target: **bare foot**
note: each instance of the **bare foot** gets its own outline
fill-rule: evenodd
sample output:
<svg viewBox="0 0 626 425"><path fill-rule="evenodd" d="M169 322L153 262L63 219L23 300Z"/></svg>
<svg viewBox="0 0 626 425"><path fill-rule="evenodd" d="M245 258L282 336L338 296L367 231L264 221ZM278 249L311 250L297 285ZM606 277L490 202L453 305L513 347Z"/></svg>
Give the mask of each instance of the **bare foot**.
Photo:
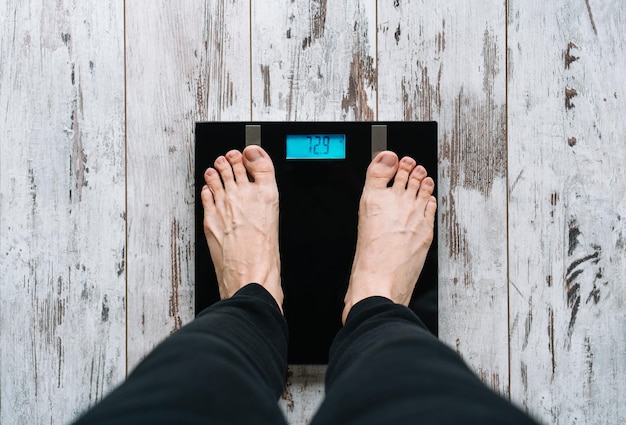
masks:
<svg viewBox="0 0 626 425"><path fill-rule="evenodd" d="M413 158L405 157L398 163L397 154L386 151L378 154L368 168L364 188L360 202L358 221L358 240L348 289L344 300L345 305L341 320L344 324L352 305L370 296L383 296L399 304L408 305L417 280L421 272L434 235L434 224L436 208L436 199L432 195L435 183L422 166L417 166ZM392 187L387 187L392 178L394 181Z"/></svg>
<svg viewBox="0 0 626 425"><path fill-rule="evenodd" d="M273 164L266 152L258 146L249 146L241 153L235 149L216 159L213 168L208 168L204 175L206 184L203 188L201 194L204 211L204 231L216 272L221 299L230 297L241 288L250 283L258 283L265 287L275 299L282 310L283 296L280 277L280 259L278 241L278 229L279 199Z"/></svg>

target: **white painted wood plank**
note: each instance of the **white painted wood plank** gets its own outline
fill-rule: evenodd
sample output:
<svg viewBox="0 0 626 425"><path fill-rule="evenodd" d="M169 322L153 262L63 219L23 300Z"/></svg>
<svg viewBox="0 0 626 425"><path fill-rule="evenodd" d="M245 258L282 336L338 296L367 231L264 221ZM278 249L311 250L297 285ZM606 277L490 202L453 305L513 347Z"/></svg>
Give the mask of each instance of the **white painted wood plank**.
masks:
<svg viewBox="0 0 626 425"><path fill-rule="evenodd" d="M0 288L2 303L0 314L0 424L37 423L56 424L65 423L99 400L103 394L125 376L125 244L123 1L57 1L54 8L42 0L17 1L7 0L0 7L0 195Z"/></svg>
<svg viewBox="0 0 626 425"><path fill-rule="evenodd" d="M311 0L286 3L280 0L254 0L252 4L252 87L253 119L258 120L310 121L321 120L371 120L375 119L376 97L376 5L374 0L339 2L324 0Z"/></svg>
<svg viewBox="0 0 626 425"><path fill-rule="evenodd" d="M376 5L374 0L350 2L315 0L288 3L278 0L252 1L252 116L255 120L304 121L373 120L376 116ZM307 424L323 399L325 366L291 366L281 406L291 424Z"/></svg>
<svg viewBox="0 0 626 425"><path fill-rule="evenodd" d="M128 200L129 240L128 265L128 360L131 368L160 341L194 317L194 178L194 124L196 120L217 119L250 119L249 36L249 2L196 1L174 2L149 0L128 2L126 13L127 45Z"/></svg>
<svg viewBox="0 0 626 425"><path fill-rule="evenodd" d="M285 415L289 424L294 425L304 425L309 423L311 419L318 409L324 397L324 382L326 370L326 366L320 365L290 365L289 367L286 385L280 401L280 407Z"/></svg>
<svg viewBox="0 0 626 425"><path fill-rule="evenodd" d="M250 0L232 0L228 2L221 0L208 0L205 21L206 63L202 70L203 85L207 87L204 94L205 104L202 119L213 121L238 121L249 120L251 116L250 71Z"/></svg>
<svg viewBox="0 0 626 425"><path fill-rule="evenodd" d="M381 120L437 120L439 125L438 219L439 233L439 337L462 355L486 383L504 395L508 395L508 359L506 222L506 108L505 81L506 23L504 2L460 0L434 3L429 1L415 1L379 2L379 59L378 80L379 116Z"/></svg>
<svg viewBox="0 0 626 425"><path fill-rule="evenodd" d="M511 0L509 8L509 147L511 323L511 394L531 412L547 422L557 424L626 423L626 309L626 288L623 283L626 270L626 166L626 125L623 120L626 107L626 84L623 77L626 61L623 52L626 47L626 4L620 1L542 2Z"/></svg>

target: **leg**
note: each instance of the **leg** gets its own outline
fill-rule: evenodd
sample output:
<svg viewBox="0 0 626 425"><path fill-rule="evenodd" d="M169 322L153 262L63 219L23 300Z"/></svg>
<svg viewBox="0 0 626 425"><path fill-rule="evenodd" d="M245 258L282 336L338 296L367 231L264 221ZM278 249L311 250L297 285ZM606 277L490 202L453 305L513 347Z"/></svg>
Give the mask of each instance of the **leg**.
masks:
<svg viewBox="0 0 626 425"><path fill-rule="evenodd" d="M168 338L140 363L124 383L80 419L78 423L161 423L194 424L204 423L221 424L286 424L285 420L277 404L285 382L287 366L287 327L283 315L278 250L278 196L272 163L266 153L258 147L249 147L242 153L232 151L216 160L215 167L207 170L205 177L207 184L202 191L205 233L218 278L221 301L206 309L193 321Z"/></svg>
<svg viewBox="0 0 626 425"><path fill-rule="evenodd" d="M533 423L525 415L490 390L474 375L457 354L433 337L407 306L433 237L436 202L432 195L434 183L421 165L417 167L412 159L404 158L399 163L394 153L384 152L377 156L369 167L360 206L357 248L342 319L345 325L332 344L326 380L327 396L312 424L495 423Z"/></svg>

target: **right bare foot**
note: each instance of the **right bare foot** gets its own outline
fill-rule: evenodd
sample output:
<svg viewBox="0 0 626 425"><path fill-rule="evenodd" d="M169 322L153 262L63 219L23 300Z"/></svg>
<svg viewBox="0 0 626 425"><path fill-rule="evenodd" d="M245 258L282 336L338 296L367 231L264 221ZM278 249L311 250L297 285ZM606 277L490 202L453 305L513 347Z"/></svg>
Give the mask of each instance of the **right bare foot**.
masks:
<svg viewBox="0 0 626 425"><path fill-rule="evenodd" d="M204 230L215 269L221 299L229 298L242 287L253 282L264 286L282 309L283 295L280 277L280 259L278 241L278 209L279 199L272 161L264 150L257 146L249 146L241 153L235 149L215 161L214 168L208 168L204 175L206 183L201 194L204 211Z"/></svg>
<svg viewBox="0 0 626 425"><path fill-rule="evenodd" d="M417 166L413 158L405 157L399 162L396 154L386 150L377 155L368 168L359 209L357 246L348 289L344 300L345 304L342 316L342 323L344 323L352 306L363 299L373 296L383 296L396 303L408 306L417 280L421 272L434 236L434 224L436 208L436 199L433 195L434 183L422 166ZM393 186L387 186L394 179Z"/></svg>

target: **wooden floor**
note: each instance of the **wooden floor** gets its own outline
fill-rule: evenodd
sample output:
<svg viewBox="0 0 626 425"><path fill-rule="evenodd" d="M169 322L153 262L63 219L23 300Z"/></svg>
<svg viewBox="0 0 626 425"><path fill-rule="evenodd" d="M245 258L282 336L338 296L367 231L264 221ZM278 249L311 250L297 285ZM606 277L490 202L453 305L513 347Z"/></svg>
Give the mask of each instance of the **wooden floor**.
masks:
<svg viewBox="0 0 626 425"><path fill-rule="evenodd" d="M193 169L194 125L195 120L438 120L440 128L439 191L440 337L458 351L486 383L548 424L617 424L626 422L626 78L626 2L619 0L432 0L329 1L325 0L159 0L76 1L5 0L0 7L0 292L0 424L64 423L101 399L157 343L194 317ZM306 424L323 396L323 367L293 368L281 405L293 424Z"/></svg>

